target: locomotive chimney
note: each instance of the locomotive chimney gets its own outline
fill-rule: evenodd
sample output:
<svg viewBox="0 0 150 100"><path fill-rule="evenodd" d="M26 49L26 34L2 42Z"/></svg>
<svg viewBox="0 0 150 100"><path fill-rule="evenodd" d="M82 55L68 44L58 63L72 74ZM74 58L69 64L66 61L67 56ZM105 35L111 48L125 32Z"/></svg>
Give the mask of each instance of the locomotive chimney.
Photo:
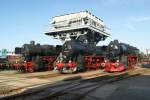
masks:
<svg viewBox="0 0 150 100"><path fill-rule="evenodd" d="M32 45L35 45L35 41L30 41L31 46Z"/></svg>
<svg viewBox="0 0 150 100"><path fill-rule="evenodd" d="M118 44L119 42L116 38L114 41L115 44Z"/></svg>

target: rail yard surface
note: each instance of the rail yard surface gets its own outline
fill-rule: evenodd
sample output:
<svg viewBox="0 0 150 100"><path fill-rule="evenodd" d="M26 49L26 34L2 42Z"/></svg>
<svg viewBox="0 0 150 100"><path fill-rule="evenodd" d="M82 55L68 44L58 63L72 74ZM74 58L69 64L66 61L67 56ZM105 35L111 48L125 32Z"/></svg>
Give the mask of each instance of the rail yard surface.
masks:
<svg viewBox="0 0 150 100"><path fill-rule="evenodd" d="M149 100L150 97L145 97L144 96L149 92L149 79L150 69L148 68L135 67L135 69L128 70L120 73L107 73L99 70L93 71L95 70L82 73L70 74L60 74L56 72L52 71L43 72L29 73L19 73L15 71L1 71L0 74L0 95L1 99L12 100L23 100L21 99L28 100L46 100L44 99L53 100L113 100L113 99L117 100L121 99L125 100L125 98L132 99L140 100L144 97L145 99L143 100ZM145 91L145 95L141 94ZM136 97L133 95L137 95Z"/></svg>

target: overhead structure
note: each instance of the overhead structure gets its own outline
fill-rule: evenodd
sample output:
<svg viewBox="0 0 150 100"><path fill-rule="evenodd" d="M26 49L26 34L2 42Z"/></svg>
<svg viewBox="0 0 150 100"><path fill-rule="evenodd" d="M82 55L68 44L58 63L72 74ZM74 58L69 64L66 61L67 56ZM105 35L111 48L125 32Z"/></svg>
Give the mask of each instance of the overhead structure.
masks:
<svg viewBox="0 0 150 100"><path fill-rule="evenodd" d="M53 17L52 19L51 26L48 32L46 33L45 34L50 36L56 39L59 39L63 41L78 40L85 43L89 43L96 44L100 41L102 41L106 39L110 34L106 32L106 27L103 21L97 17L93 15L88 11L82 11L80 12L67 14Z"/></svg>
<svg viewBox="0 0 150 100"><path fill-rule="evenodd" d="M7 49L3 49L1 50L0 51L0 58L6 58L8 51L7 53Z"/></svg>

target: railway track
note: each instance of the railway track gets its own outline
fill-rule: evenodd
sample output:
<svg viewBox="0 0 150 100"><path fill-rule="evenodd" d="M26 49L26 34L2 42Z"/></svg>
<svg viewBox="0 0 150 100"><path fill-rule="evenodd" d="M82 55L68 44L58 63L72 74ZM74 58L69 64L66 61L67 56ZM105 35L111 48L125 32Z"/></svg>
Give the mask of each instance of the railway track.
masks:
<svg viewBox="0 0 150 100"><path fill-rule="evenodd" d="M104 85L110 83L121 80L122 79L127 78L133 76L140 75L142 73L150 72L150 70L140 69L134 71L133 70L125 71L127 72L117 73L109 73L109 75L105 75L108 78L104 79L104 75L101 76L96 74L95 73L95 77L91 75L86 76L88 77L83 77L83 79L79 80L69 81L65 81L61 82L51 85L48 84L44 86L35 88L36 89L32 89L20 94L12 96L9 96L2 99L13 100L11 99L19 100L23 98L25 100L29 100L27 99L32 98L34 100L43 100L48 99L53 100L62 100L62 98L73 98L70 100L79 100L79 99L84 97L86 93L87 94L90 93L90 92L95 90L95 89ZM82 93L79 93L79 91L82 91ZM94 78L91 78L92 77ZM79 98L76 98L77 97Z"/></svg>
<svg viewBox="0 0 150 100"><path fill-rule="evenodd" d="M17 77L17 75L14 75L11 77L8 75L7 74L5 78L5 75L0 76L0 87L3 87L5 84L5 88L4 89L0 89L0 96L8 96L14 94L12 95L16 94L21 93L21 92L26 90L26 89L40 86L50 84L54 83L52 82L54 81L50 82L51 80L51 79L55 80L56 82L55 78L60 77L66 77L66 78L70 76L70 74L64 74L66 75L62 74L64 75L57 73L48 73L43 75L37 74L38 75L33 74L33 76L28 77L28 75L23 77ZM36 84L38 83L34 84L28 84L29 83L35 79L38 79L36 78L41 79L46 79L46 78L50 80L50 81L49 81L42 83ZM16 84L19 84L17 83L21 83L21 86L17 86ZM73 74L72 76L77 76L77 74ZM14 82L16 83L13 85L9 83L14 83ZM22 84L25 84L25 85L22 86ZM24 83L27 83L27 86L26 84ZM84 74L83 72L82 74ZM39 81L41 81L40 79Z"/></svg>

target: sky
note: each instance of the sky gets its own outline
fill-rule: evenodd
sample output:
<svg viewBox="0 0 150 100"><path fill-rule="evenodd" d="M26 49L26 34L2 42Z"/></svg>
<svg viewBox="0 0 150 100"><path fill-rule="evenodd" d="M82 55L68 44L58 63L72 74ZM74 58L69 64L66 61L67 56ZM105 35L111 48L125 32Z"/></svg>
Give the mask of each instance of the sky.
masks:
<svg viewBox="0 0 150 100"><path fill-rule="evenodd" d="M150 18L150 0L0 0L0 49L5 48L9 50L14 50L14 48L18 46L22 46L24 43L28 43L32 40L34 40L39 43L44 44L49 44L54 45L61 44L62 42L52 39L48 36L47 37L44 33L48 31L48 27L50 22L51 21L53 16L60 15L68 13L77 12L81 11L88 10L93 14L98 17L102 19L108 28L108 32L112 35L103 42L100 42L98 45L108 44L111 40L117 39L122 42L135 46L141 50L141 51L145 51L145 49L149 49L150 50Z"/></svg>

